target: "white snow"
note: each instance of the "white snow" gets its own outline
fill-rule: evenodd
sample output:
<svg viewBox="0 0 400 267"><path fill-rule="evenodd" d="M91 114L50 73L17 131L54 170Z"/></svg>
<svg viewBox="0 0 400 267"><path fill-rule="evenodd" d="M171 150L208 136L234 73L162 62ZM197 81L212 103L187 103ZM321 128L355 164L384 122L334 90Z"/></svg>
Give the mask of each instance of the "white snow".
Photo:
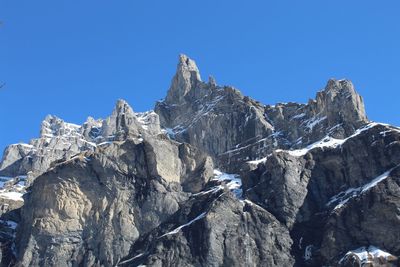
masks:
<svg viewBox="0 0 400 267"><path fill-rule="evenodd" d="M11 200L20 201L24 201L22 197L23 195L22 193L16 192L0 192L0 198L11 199Z"/></svg>
<svg viewBox="0 0 400 267"><path fill-rule="evenodd" d="M241 188L242 184L242 182L240 176L236 174L230 174L224 173L218 170L214 170L214 180L219 180L217 181L225 182L228 189L232 191L236 196L236 197L241 198L242 194L243 193Z"/></svg>
<svg viewBox="0 0 400 267"><path fill-rule="evenodd" d="M188 130L187 129L192 127L197 121L201 120L203 116L205 116L209 115L210 111L212 111L219 102L226 96L222 95L218 95L208 102L203 105L201 105L201 108L197 111L196 112L187 123L187 125L183 126L179 125L174 127L173 130L174 134L179 134L184 132ZM215 116L215 113L211 115Z"/></svg>
<svg viewBox="0 0 400 267"><path fill-rule="evenodd" d="M203 191L193 194L193 196L203 195L211 193L214 193L218 191L223 189L223 186L219 185L219 186L212 187L212 188L206 191Z"/></svg>
<svg viewBox="0 0 400 267"><path fill-rule="evenodd" d="M361 247L357 249L349 251L345 255L339 262L339 264L343 262L344 260L350 256L356 256L359 260L362 266L364 266L364 264L373 263L373 260L378 258L387 260L389 256L390 258L391 254L376 247L371 245L372 246L366 247Z"/></svg>
<svg viewBox="0 0 400 267"><path fill-rule="evenodd" d="M337 204L333 210L335 210L339 209L343 206L351 199L357 196L366 192L375 186L380 182L386 179L390 174L390 172L395 168L392 168L392 169L375 178L366 184L360 187L354 188L350 188L345 191L343 191L336 195L332 197L328 203L327 202L326 206L329 206L333 204Z"/></svg>
<svg viewBox="0 0 400 267"><path fill-rule="evenodd" d="M112 144L112 142L108 141L103 142L96 145L98 146L101 146L109 144Z"/></svg>
<svg viewBox="0 0 400 267"><path fill-rule="evenodd" d="M256 166L261 163L265 163L267 161L267 157L262 158L257 160L250 161L247 161L248 164Z"/></svg>
<svg viewBox="0 0 400 267"><path fill-rule="evenodd" d="M315 117L310 119L306 121L305 120L306 126L310 131L312 131L315 126L326 119L328 118L325 116L323 117Z"/></svg>
<svg viewBox="0 0 400 267"><path fill-rule="evenodd" d="M9 145L9 147L13 147L18 146L26 148L26 149L35 150L36 148L32 145L24 143L17 143Z"/></svg>
<svg viewBox="0 0 400 267"><path fill-rule="evenodd" d="M235 148L222 153L220 154L222 155L229 154L235 152L237 152L244 149L248 148L257 144L265 141L272 137L275 138L280 135L281 135L281 132L278 131L266 137L260 139L255 142L242 147L239 146L242 144L237 144L234 146ZM258 138L260 136L258 136L254 138Z"/></svg>
<svg viewBox="0 0 400 267"><path fill-rule="evenodd" d="M204 212L202 213L192 220L187 223L180 226L176 228L172 231L162 235L162 236L158 237L160 238L164 237L164 236L176 234L183 228L190 225L196 221L197 221L205 217L206 216L206 212Z"/></svg>
<svg viewBox="0 0 400 267"><path fill-rule="evenodd" d="M20 143L17 145L23 146L29 148L34 148L34 146L29 144L24 143Z"/></svg>
<svg viewBox="0 0 400 267"><path fill-rule="evenodd" d="M327 136L327 137L304 148L296 150L275 150L275 152L286 152L293 156L294 156L298 157L303 156L309 152L309 151L314 149L317 148L335 148L341 145L345 142L345 140L337 139Z"/></svg>
<svg viewBox="0 0 400 267"><path fill-rule="evenodd" d="M266 209L257 204L247 199L243 199L245 200L239 200L243 203L245 203L252 206L256 206L262 209Z"/></svg>
<svg viewBox="0 0 400 267"><path fill-rule="evenodd" d="M150 125L154 123L155 122L155 118L159 116L152 110L149 111L140 113L135 113L139 122L140 122L143 129L148 130Z"/></svg>
<svg viewBox="0 0 400 267"><path fill-rule="evenodd" d="M116 266L120 266L119 265L128 263L132 261L137 258L141 257L141 256L145 254L143 253L139 253L141 254L136 255L133 257L129 259L125 260L121 262L118 262Z"/></svg>
<svg viewBox="0 0 400 267"><path fill-rule="evenodd" d="M309 246L306 246L304 254L304 259L307 261L311 259L312 259L312 250L313 246L311 245L307 245Z"/></svg>
<svg viewBox="0 0 400 267"><path fill-rule="evenodd" d="M96 143L90 142L86 140L81 138L80 141L82 141L82 142L94 147L98 146L97 145Z"/></svg>
<svg viewBox="0 0 400 267"><path fill-rule="evenodd" d="M370 123L364 127L363 127L359 129L352 135L344 139L336 139L332 137L328 136L324 137L323 139L312 144L304 148L295 150L283 150L279 149L274 151L277 152L284 152L288 153L293 156L297 156L298 157L303 156L309 152L311 150L317 148L335 148L339 146L341 146L347 141L355 137L361 133L365 131L378 125L383 125L387 126L385 124L377 123L373 122L375 123Z"/></svg>
<svg viewBox="0 0 400 267"><path fill-rule="evenodd" d="M299 119L304 117L305 116L307 115L305 113L301 113L301 114L296 115L291 118L294 119Z"/></svg>

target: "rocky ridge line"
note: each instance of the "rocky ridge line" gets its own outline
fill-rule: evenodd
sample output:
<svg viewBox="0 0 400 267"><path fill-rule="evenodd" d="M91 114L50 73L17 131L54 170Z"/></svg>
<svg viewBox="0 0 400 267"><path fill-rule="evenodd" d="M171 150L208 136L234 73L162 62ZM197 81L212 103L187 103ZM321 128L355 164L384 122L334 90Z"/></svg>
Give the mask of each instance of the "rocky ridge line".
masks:
<svg viewBox="0 0 400 267"><path fill-rule="evenodd" d="M112 115L104 120L89 119L83 126L71 125L51 116L46 121L40 137L27 145L14 145L4 154L0 172L14 177L28 172L29 187L24 197L25 205L3 213L4 228L11 229L6 220L12 217L18 225L16 239L12 236L0 242L16 242L2 250L8 263L14 261L21 266L258 266L354 266L371 263L377 266L398 266L400 253L399 240L400 181L400 129L393 126L368 122L362 100L349 80L329 80L324 90L306 104L288 103L269 106L242 95L236 88L219 86L213 78L204 83L194 61L182 54L166 99L157 103L154 112L136 114L125 101L118 101ZM68 142L76 149L73 155L63 146ZM239 174L225 174L220 171L234 172Z"/></svg>

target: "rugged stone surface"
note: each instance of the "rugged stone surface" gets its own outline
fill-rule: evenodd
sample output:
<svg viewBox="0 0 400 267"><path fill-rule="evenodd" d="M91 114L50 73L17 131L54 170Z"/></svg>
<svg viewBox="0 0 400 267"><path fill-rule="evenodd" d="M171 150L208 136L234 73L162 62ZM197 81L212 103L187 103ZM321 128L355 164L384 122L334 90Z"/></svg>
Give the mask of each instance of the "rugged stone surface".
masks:
<svg viewBox="0 0 400 267"><path fill-rule="evenodd" d="M232 193L222 190L198 195L188 200L185 205L169 220L135 243L129 257L120 262L119 266L135 266L142 264L149 266L285 266L290 266L294 263L290 253L291 242L288 230L282 225L267 211L248 201L239 201Z"/></svg>
<svg viewBox="0 0 400 267"><path fill-rule="evenodd" d="M222 153L227 151L244 142L272 134L272 127L264 118L264 109L263 105L244 96L237 90L232 87L222 87L216 86L214 80L208 83L201 82L196 64L185 56L181 56L176 73L174 77L166 99L162 102L158 102L155 108L155 112L160 115L161 124L169 130L171 137L177 140L189 143L207 152L215 158Z"/></svg>
<svg viewBox="0 0 400 267"><path fill-rule="evenodd" d="M81 125L68 123L54 116L48 116L42 124L40 137L27 144L14 144L7 148L0 163L0 236L2 259L1 266L294 266L400 266L400 129L389 125L368 122L363 102L350 81L331 79L315 98L306 104L284 103L265 105L243 95L233 87L218 85L213 77L204 83L195 62L182 54L166 98L156 104L155 112L136 113L125 101L119 100L109 118L96 120L90 117Z"/></svg>
<svg viewBox="0 0 400 267"><path fill-rule="evenodd" d="M150 136L160 134L161 130L158 115L153 112L139 113L134 113L131 107L123 100L118 100L111 116L104 120L100 119L96 120L91 117L82 125L78 125L65 122L61 119L55 116L50 115L46 117L41 126L40 133L40 138L31 140L29 144L14 144L7 147L3 155L3 158L0 164L0 175L14 177L18 175L27 175L30 183L36 177L49 169L55 163L67 160L79 153L90 150L93 151L97 145L103 145L111 141L123 140L129 137L140 137L144 135Z"/></svg>
<svg viewBox="0 0 400 267"><path fill-rule="evenodd" d="M268 156L258 167L247 176L243 176L243 189L246 197L268 210L290 229L294 244L293 254L297 254L297 263L301 265L318 266L322 263L337 264L343 253L358 247L372 245L387 250L397 256L400 252L397 241L400 237L398 231L400 223L398 212L400 208L400 189L397 176L400 162L400 130L394 127L377 124L371 124L344 140L327 139L307 149L287 151L277 151ZM308 253L311 257L304 257Z"/></svg>
<svg viewBox="0 0 400 267"><path fill-rule="evenodd" d="M191 147L177 143L160 136L146 140L130 139L120 142L114 142L91 152L82 153L66 162L61 163L46 173L38 177L25 196L26 203L23 209L20 229L17 241L19 254L18 261L22 266L76 266L82 264L86 266L98 265L105 266L112 266L128 253L131 245L141 235L156 227L174 213L188 196L189 192L196 192L197 188L202 188L212 173L212 164L207 157ZM185 153L180 152L184 149Z"/></svg>
<svg viewBox="0 0 400 267"><path fill-rule="evenodd" d="M317 94L316 100L310 100L308 104L289 103L266 106L248 97L243 96L238 90L232 87L218 86L212 77L208 83L203 82L200 78L199 70L193 60L181 54L178 66L166 99L156 104L155 111L160 117L161 124L169 130L170 134L174 139L191 144L209 153L219 164L221 168L230 171L240 171L246 161L263 157L279 148L285 149L302 147L319 140L328 134L338 138L344 138L350 135L357 129L368 122L366 115L362 98L358 95L350 81L329 79L325 89Z"/></svg>

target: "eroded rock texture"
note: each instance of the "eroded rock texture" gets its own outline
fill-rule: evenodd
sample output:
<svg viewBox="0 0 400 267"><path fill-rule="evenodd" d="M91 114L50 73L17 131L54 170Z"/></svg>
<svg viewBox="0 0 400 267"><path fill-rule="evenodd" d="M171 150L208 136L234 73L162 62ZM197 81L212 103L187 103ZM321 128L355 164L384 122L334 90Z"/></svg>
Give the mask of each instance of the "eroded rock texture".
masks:
<svg viewBox="0 0 400 267"><path fill-rule="evenodd" d="M234 87L218 85L213 77L203 83L196 62L181 54L176 72L165 99L156 103L155 112L136 113L124 100L119 100L107 119L88 119L82 126L69 123L50 115L43 121L39 138L31 140L29 144L14 144L7 148L0 163L0 237L3 266L305 266L400 266L400 128L368 121L362 99L349 80L329 80L325 88L306 104L284 103L265 105L242 94Z"/></svg>

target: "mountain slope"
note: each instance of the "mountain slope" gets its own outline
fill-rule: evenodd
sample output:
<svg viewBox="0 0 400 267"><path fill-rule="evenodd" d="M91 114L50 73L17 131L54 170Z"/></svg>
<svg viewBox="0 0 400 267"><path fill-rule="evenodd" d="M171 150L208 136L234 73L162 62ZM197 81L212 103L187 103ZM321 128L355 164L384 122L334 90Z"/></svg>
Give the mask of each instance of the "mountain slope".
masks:
<svg viewBox="0 0 400 267"><path fill-rule="evenodd" d="M185 55L180 55L176 74L165 99L156 103L154 112L137 113L123 100L118 101L112 114L104 120L90 118L82 125L69 124L54 116L48 116L42 124L40 137L27 144L13 144L6 149L0 164L0 174L6 182L0 192L2 209L0 229L10 234L1 236L3 257L2 265L14 264L18 266L317 266L398 266L400 253L400 129L389 125L370 122L366 115L362 98L349 80L329 80L325 88L306 104L284 103L265 105L243 95L233 87L219 86L212 77L207 83L202 81L196 63ZM24 197L17 200L5 197L16 193Z"/></svg>
<svg viewBox="0 0 400 267"><path fill-rule="evenodd" d="M346 80L329 80L324 90L317 94L316 100L310 100L308 104L289 103L266 106L248 97L243 96L238 90L232 87L218 86L212 77L207 84L201 80L198 68L193 60L181 54L178 66L166 99L156 104L155 111L160 116L160 120L163 126L169 129L169 133L174 139L191 144L210 154L225 169L231 171L240 171L241 167L245 161L260 158L279 148L287 149L302 147L314 142L329 134L337 138L344 138L350 135L357 129L368 122L366 115L362 98L358 95L350 81Z"/></svg>

